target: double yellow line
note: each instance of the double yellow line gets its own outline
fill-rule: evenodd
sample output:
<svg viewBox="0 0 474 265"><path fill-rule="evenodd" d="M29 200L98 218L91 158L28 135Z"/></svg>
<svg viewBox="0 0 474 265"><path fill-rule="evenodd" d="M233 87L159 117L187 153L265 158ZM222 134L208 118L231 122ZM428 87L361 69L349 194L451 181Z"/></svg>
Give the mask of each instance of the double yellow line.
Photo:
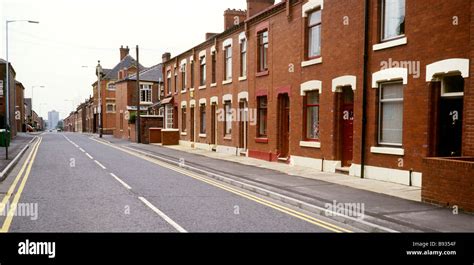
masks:
<svg viewBox="0 0 474 265"><path fill-rule="evenodd" d="M7 193L0 204L0 214L4 211L7 204L10 198L13 194L17 185L23 175L23 178L17 191L14 197L4 222L0 230L0 233L7 233L9 229L11 224L19 201L22 193L25 186L30 173L37 154L37 152L42 141L41 136L34 145L32 150L29 154L26 160L22 166L14 181L10 187Z"/></svg>
<svg viewBox="0 0 474 265"><path fill-rule="evenodd" d="M323 228L333 232L340 233L351 233L352 231L330 223L316 218L303 213L278 204L272 202L243 191L234 188L216 181L203 177L199 175L183 169L179 167L168 164L128 150L100 141L93 139L100 143L114 148L122 151L129 154L140 158L182 174L232 193L266 206L274 209L312 224Z"/></svg>

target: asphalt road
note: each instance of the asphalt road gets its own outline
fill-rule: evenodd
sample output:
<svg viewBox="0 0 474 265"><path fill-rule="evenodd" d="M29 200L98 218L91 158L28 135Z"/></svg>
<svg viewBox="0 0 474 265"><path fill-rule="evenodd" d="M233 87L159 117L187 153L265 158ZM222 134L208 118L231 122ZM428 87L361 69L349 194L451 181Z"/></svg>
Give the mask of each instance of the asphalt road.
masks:
<svg viewBox="0 0 474 265"><path fill-rule="evenodd" d="M14 202L16 197L21 207L32 206L26 213L11 217L0 216L1 232L339 232L358 231L356 229L329 219L292 208L222 183L216 183L202 176L169 167L96 141L85 135L75 134L46 133L41 136L37 151L33 146L18 164L9 177L9 181L2 183L1 190L11 189L18 175L18 181L9 202ZM34 205L38 206L36 216L34 212ZM28 171L29 161L34 162Z"/></svg>

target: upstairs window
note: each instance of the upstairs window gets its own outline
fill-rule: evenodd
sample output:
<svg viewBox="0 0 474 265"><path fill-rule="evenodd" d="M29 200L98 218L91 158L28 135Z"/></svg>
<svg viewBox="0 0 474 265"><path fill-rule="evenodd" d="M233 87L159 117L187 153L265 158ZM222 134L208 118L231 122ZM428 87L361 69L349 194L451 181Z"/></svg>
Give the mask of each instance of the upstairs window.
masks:
<svg viewBox="0 0 474 265"><path fill-rule="evenodd" d="M169 96L172 92L172 88L171 75L171 71L168 71L167 76L167 84L168 94Z"/></svg>
<svg viewBox="0 0 474 265"><path fill-rule="evenodd" d="M111 83L110 82L107 86L107 90L115 91L116 89L116 88L115 84Z"/></svg>
<svg viewBox="0 0 474 265"><path fill-rule="evenodd" d="M240 64L241 62L240 69L240 76L242 77L246 77L247 75L247 43L246 39L243 39L240 44Z"/></svg>
<svg viewBox="0 0 474 265"><path fill-rule="evenodd" d="M205 86L206 84L206 57L204 56L203 55L200 59L200 86Z"/></svg>
<svg viewBox="0 0 474 265"><path fill-rule="evenodd" d="M313 58L321 56L321 10L317 10L312 12L308 15L308 27L307 38L308 36L307 44L308 58Z"/></svg>
<svg viewBox="0 0 474 265"><path fill-rule="evenodd" d="M264 30L266 31L259 32L257 37L258 41L258 71L260 72L264 72L268 70L268 45L269 41L268 34L268 30Z"/></svg>
<svg viewBox="0 0 474 265"><path fill-rule="evenodd" d="M178 87L178 72L176 66L174 69L174 93L177 93Z"/></svg>
<svg viewBox="0 0 474 265"><path fill-rule="evenodd" d="M382 0L382 9L381 7L382 13L381 15L382 19L382 41L393 39L405 35L405 0Z"/></svg>
<svg viewBox="0 0 474 265"><path fill-rule="evenodd" d="M211 66L211 83L214 84L217 82L216 79L216 69L217 61L216 56L217 58L216 52L213 52L211 57L211 61L212 65Z"/></svg>
<svg viewBox="0 0 474 265"><path fill-rule="evenodd" d="M232 79L232 45L231 47L230 45L225 47L225 64L224 68L225 78L226 81Z"/></svg>
<svg viewBox="0 0 474 265"><path fill-rule="evenodd" d="M186 64L182 64L181 67L180 72L181 70L181 91L185 91L186 89L187 82L186 78L187 80L186 69Z"/></svg>
<svg viewBox="0 0 474 265"><path fill-rule="evenodd" d="M140 84L140 102L143 103L152 103L152 85L150 84Z"/></svg>
<svg viewBox="0 0 474 265"><path fill-rule="evenodd" d="M190 65L191 71L191 85L190 83L191 88L194 88L194 84L195 72L194 65L194 61L191 61Z"/></svg>

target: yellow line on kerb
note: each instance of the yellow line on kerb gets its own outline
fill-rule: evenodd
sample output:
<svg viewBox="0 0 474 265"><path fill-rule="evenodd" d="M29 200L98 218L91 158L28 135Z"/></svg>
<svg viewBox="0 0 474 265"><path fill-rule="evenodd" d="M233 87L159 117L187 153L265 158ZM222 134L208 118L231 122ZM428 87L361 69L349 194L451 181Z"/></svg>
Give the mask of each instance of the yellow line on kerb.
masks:
<svg viewBox="0 0 474 265"><path fill-rule="evenodd" d="M27 180L31 171L32 166L35 160L37 153L37 152L42 141L42 139L40 136L39 140L35 146L33 151L29 155L33 154L30 160L24 163L29 163L25 174L12 202L11 207L7 215L4 223L1 229L0 228L0 233L7 233L9 229L11 224L19 201Z"/></svg>
<svg viewBox="0 0 474 265"><path fill-rule="evenodd" d="M27 165L39 142L39 140L37 140L33 146L33 147L30 152L22 167L21 168L14 181L11 185L8 191L0 204L0 213L4 211L4 207L5 208L7 203L14 191Z"/></svg>
<svg viewBox="0 0 474 265"><path fill-rule="evenodd" d="M251 194L228 186L213 180L200 176L196 174L183 169L179 167L168 164L128 150L94 139L93 140L104 145L106 145L121 151L140 158L161 166L203 182L227 191L266 206L287 214L312 224L326 229L333 232L339 233L343 232L347 233L351 233L352 231L346 229L330 223L324 221L295 210L289 208L284 206L280 205L274 203Z"/></svg>

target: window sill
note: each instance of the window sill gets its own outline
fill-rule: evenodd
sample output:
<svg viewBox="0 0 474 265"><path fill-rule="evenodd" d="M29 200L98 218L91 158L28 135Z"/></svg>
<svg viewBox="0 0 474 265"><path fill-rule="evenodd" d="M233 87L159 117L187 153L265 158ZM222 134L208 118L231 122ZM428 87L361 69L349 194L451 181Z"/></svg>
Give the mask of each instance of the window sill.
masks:
<svg viewBox="0 0 474 265"><path fill-rule="evenodd" d="M320 58L311 59L313 60L304 61L301 63L301 67L306 67L318 64L321 64L322 62L322 57L318 57Z"/></svg>
<svg viewBox="0 0 474 265"><path fill-rule="evenodd" d="M187 91L187 89L183 89L185 90L181 90L181 94L185 94Z"/></svg>
<svg viewBox="0 0 474 265"><path fill-rule="evenodd" d="M217 86L217 83L213 83L209 86L212 88Z"/></svg>
<svg viewBox="0 0 474 265"><path fill-rule="evenodd" d="M202 138L207 138L207 134L199 134L199 137Z"/></svg>
<svg viewBox="0 0 474 265"><path fill-rule="evenodd" d="M194 88L190 88L189 91L192 92L195 90Z"/></svg>
<svg viewBox="0 0 474 265"><path fill-rule="evenodd" d="M232 139L232 137L230 136L225 136L223 139L227 141L231 141Z"/></svg>
<svg viewBox="0 0 474 265"><path fill-rule="evenodd" d="M187 136L187 132L181 132L181 134L179 135L183 136Z"/></svg>
<svg viewBox="0 0 474 265"><path fill-rule="evenodd" d="M300 141L299 145L301 146L299 147L314 148L320 149L321 147L321 143L316 141Z"/></svg>
<svg viewBox="0 0 474 265"><path fill-rule="evenodd" d="M230 80L226 80L221 83L224 85L231 84L232 83L232 79L228 79Z"/></svg>
<svg viewBox="0 0 474 265"><path fill-rule="evenodd" d="M268 143L269 141L269 139L267 138L255 138L255 142L258 143Z"/></svg>
<svg viewBox="0 0 474 265"><path fill-rule="evenodd" d="M237 80L242 81L246 81L247 80L247 76L242 76L244 77L239 77L239 79Z"/></svg>
<svg viewBox="0 0 474 265"><path fill-rule="evenodd" d="M199 86L198 89L200 90L205 89L208 87L205 85L203 86Z"/></svg>
<svg viewBox="0 0 474 265"><path fill-rule="evenodd" d="M151 105L154 103L152 102L140 102L140 105Z"/></svg>
<svg viewBox="0 0 474 265"><path fill-rule="evenodd" d="M371 147L371 153L378 154L394 155L399 156L404 156L404 149L402 148L384 147Z"/></svg>
<svg viewBox="0 0 474 265"><path fill-rule="evenodd" d="M260 77L269 75L269 71L267 70L268 71L258 72L256 73L256 77Z"/></svg>
<svg viewBox="0 0 474 265"><path fill-rule="evenodd" d="M385 42L373 45L373 51L376 51L390 48L399 46L406 45L407 43L407 39L408 38L405 37L401 38Z"/></svg>
<svg viewBox="0 0 474 265"><path fill-rule="evenodd" d="M163 129L162 132L179 132L179 129Z"/></svg>

